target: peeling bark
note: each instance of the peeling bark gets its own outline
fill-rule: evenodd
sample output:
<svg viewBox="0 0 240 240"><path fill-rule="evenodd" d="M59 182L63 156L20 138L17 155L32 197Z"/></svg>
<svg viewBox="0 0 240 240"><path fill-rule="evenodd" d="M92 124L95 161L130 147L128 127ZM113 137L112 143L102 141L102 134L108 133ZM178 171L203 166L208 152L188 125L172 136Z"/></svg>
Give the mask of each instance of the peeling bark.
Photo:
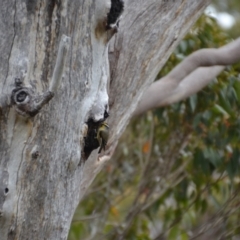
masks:
<svg viewBox="0 0 240 240"><path fill-rule="evenodd" d="M116 31L106 26L108 14L114 1L107 0L103 1L51 0L28 1L2 0L0 15L1 40L0 49L0 152L0 232L1 240L10 239L24 240L29 239L66 239L74 211L90 184L114 151L117 141L129 120L142 94L155 77L172 51L210 1L202 0L192 2L186 1L132 0L126 1L122 19L116 18L116 26L120 26L116 37L112 37ZM86 132L86 122L90 119L96 122L104 120L106 111L111 113L108 122L110 126L110 139L105 153L98 154L98 149L93 151L85 163L81 156ZM17 105L18 97L13 104L10 97L16 87L14 79L19 78L24 82L24 88L33 91L33 96L54 91L54 97L33 116L22 116L12 105ZM64 34L69 37L69 52L61 51L61 38ZM61 52L65 56L62 60L57 58ZM111 38L111 47L108 53L108 43ZM109 69L108 54L110 58L111 73ZM108 104L110 94L110 111ZM22 93L20 99L25 99ZM65 61L65 68L61 67Z"/></svg>

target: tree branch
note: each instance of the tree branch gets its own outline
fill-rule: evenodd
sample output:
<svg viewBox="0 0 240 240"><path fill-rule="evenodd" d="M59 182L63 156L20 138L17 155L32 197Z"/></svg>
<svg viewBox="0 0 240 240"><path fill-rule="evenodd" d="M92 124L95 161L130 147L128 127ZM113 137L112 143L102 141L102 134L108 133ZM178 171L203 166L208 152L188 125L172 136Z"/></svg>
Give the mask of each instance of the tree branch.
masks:
<svg viewBox="0 0 240 240"><path fill-rule="evenodd" d="M138 115L143 113L151 109L168 105L186 98L199 91L204 87L222 71L226 65L234 64L240 60L240 37L238 39L218 49L202 49L193 53L184 60L172 70L169 74L157 81L151 84L148 90L144 93L142 98L137 108L134 113L134 115Z"/></svg>

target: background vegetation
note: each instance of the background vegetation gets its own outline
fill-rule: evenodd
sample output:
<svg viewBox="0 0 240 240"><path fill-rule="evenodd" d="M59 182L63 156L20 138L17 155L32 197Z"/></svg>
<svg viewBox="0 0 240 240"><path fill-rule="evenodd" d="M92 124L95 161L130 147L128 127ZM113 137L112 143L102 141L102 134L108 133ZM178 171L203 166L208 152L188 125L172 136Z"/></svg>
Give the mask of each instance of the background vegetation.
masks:
<svg viewBox="0 0 240 240"><path fill-rule="evenodd" d="M181 102L149 112L143 116L133 119L124 133L112 160L98 176L92 186L79 206L73 219L69 240L90 239L105 239L110 240L121 239L125 240L175 239L233 239L240 235L240 176L240 71L240 63L227 68L221 75L202 91ZM183 59L193 52L201 48L220 47L240 35L236 28L240 21L236 20L235 30L223 31L213 18L203 15L171 56L165 66L159 74L158 78L165 75ZM218 11L228 11L233 14L236 7L240 9L239 0L223 4L216 4Z"/></svg>

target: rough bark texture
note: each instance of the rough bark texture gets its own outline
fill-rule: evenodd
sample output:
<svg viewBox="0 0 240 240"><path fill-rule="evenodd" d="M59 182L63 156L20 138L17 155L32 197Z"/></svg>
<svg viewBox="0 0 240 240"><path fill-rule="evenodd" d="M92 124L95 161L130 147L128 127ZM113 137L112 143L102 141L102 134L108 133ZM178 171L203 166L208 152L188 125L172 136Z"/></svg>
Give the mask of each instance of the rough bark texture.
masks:
<svg viewBox="0 0 240 240"><path fill-rule="evenodd" d="M103 119L104 111L108 109L107 80L111 78L109 86L110 102L110 111L109 124L112 129L107 154L111 155L115 145L131 116L142 94L152 81L172 51L190 27L200 15L210 0L187 1L131 0L125 2L125 10L120 25L120 30L112 41L110 50L111 74L109 74L108 53L108 40L111 36L111 31L105 31L106 17L110 7L110 0L101 1L57 0L2 0L0 11L0 53L0 170L0 232L1 240L10 239L26 240L43 239L53 240L66 239L73 214L78 203L108 157L104 155L99 161L96 149L85 163L81 156L85 127L84 123L90 117L96 121ZM35 117L21 116L12 105L10 99L14 85L14 78L21 78L26 86L36 94L41 94L54 89L54 96ZM64 70L59 76L54 70L61 38L63 34L70 37L70 45ZM56 75L60 79L58 88L53 87L51 81Z"/></svg>

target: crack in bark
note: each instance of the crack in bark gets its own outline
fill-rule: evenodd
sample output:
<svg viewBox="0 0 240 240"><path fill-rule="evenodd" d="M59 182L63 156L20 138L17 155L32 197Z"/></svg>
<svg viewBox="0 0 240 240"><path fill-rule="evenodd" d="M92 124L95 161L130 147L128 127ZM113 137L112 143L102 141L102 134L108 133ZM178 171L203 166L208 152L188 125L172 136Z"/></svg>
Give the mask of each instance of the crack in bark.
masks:
<svg viewBox="0 0 240 240"><path fill-rule="evenodd" d="M11 56L12 52L15 39L16 35L16 13L17 9L16 4L17 4L17 0L15 0L14 7L14 15L13 19L14 17L13 24L13 39L11 45L10 52L8 58L8 63L7 72L3 85L7 84L6 83L7 78L9 73L9 67L10 63L9 63ZM2 90L3 92L3 89Z"/></svg>
<svg viewBox="0 0 240 240"><path fill-rule="evenodd" d="M55 7L58 7L57 0L49 0L51 1L47 1L46 12L47 10L47 16L45 21L46 35L44 43L45 41L45 57L43 62L42 71L42 82L46 83L48 78L50 67L51 66L50 61L52 57L51 52L52 54L51 47L52 42L55 38L57 39L59 32L60 31L56 31L55 33L55 37L53 36L52 29L53 18L53 14ZM59 29L60 28L56 29L59 30Z"/></svg>
<svg viewBox="0 0 240 240"><path fill-rule="evenodd" d="M10 226L9 228L8 235L9 239L14 239L17 233L15 230L17 225L18 219L18 215L19 205L22 189L22 183L21 181L19 193L16 203L17 201L17 206L16 215L12 216L11 224L8 226ZM16 187L19 180L19 175L20 169L24 160L24 152L26 148L28 142L30 138L30 136L29 136L24 147L23 147L21 155L21 159L18 168L16 180ZM13 129L14 129L17 123L17 119L15 117L15 123L14 121ZM10 148L12 147L13 139L13 135L15 134L12 134L12 136ZM14 190L17 191L17 188Z"/></svg>
<svg viewBox="0 0 240 240"><path fill-rule="evenodd" d="M29 136L24 147L23 148L21 155L21 160L19 165L17 175L16 184L16 186L19 181L19 175L20 169L24 160L24 152L28 143L28 142L30 138L30 136ZM22 186L22 181L20 181L20 188L18 197L17 202L17 209L16 213L15 226L17 225L18 219L18 213L20 200L23 187ZM20 230L19 235L20 235L22 227L21 229L20 227ZM18 232L15 232L15 236L17 233ZM19 229L19 226L18 227Z"/></svg>
<svg viewBox="0 0 240 240"><path fill-rule="evenodd" d="M41 7L41 3L40 1L39 7L37 22L36 31L37 29L35 37L35 59L34 70L33 74L35 77L34 71L35 73L36 65L36 55L38 58L37 48L36 50L37 46L37 42L38 34L40 26L40 19ZM42 87L43 89L43 86Z"/></svg>

